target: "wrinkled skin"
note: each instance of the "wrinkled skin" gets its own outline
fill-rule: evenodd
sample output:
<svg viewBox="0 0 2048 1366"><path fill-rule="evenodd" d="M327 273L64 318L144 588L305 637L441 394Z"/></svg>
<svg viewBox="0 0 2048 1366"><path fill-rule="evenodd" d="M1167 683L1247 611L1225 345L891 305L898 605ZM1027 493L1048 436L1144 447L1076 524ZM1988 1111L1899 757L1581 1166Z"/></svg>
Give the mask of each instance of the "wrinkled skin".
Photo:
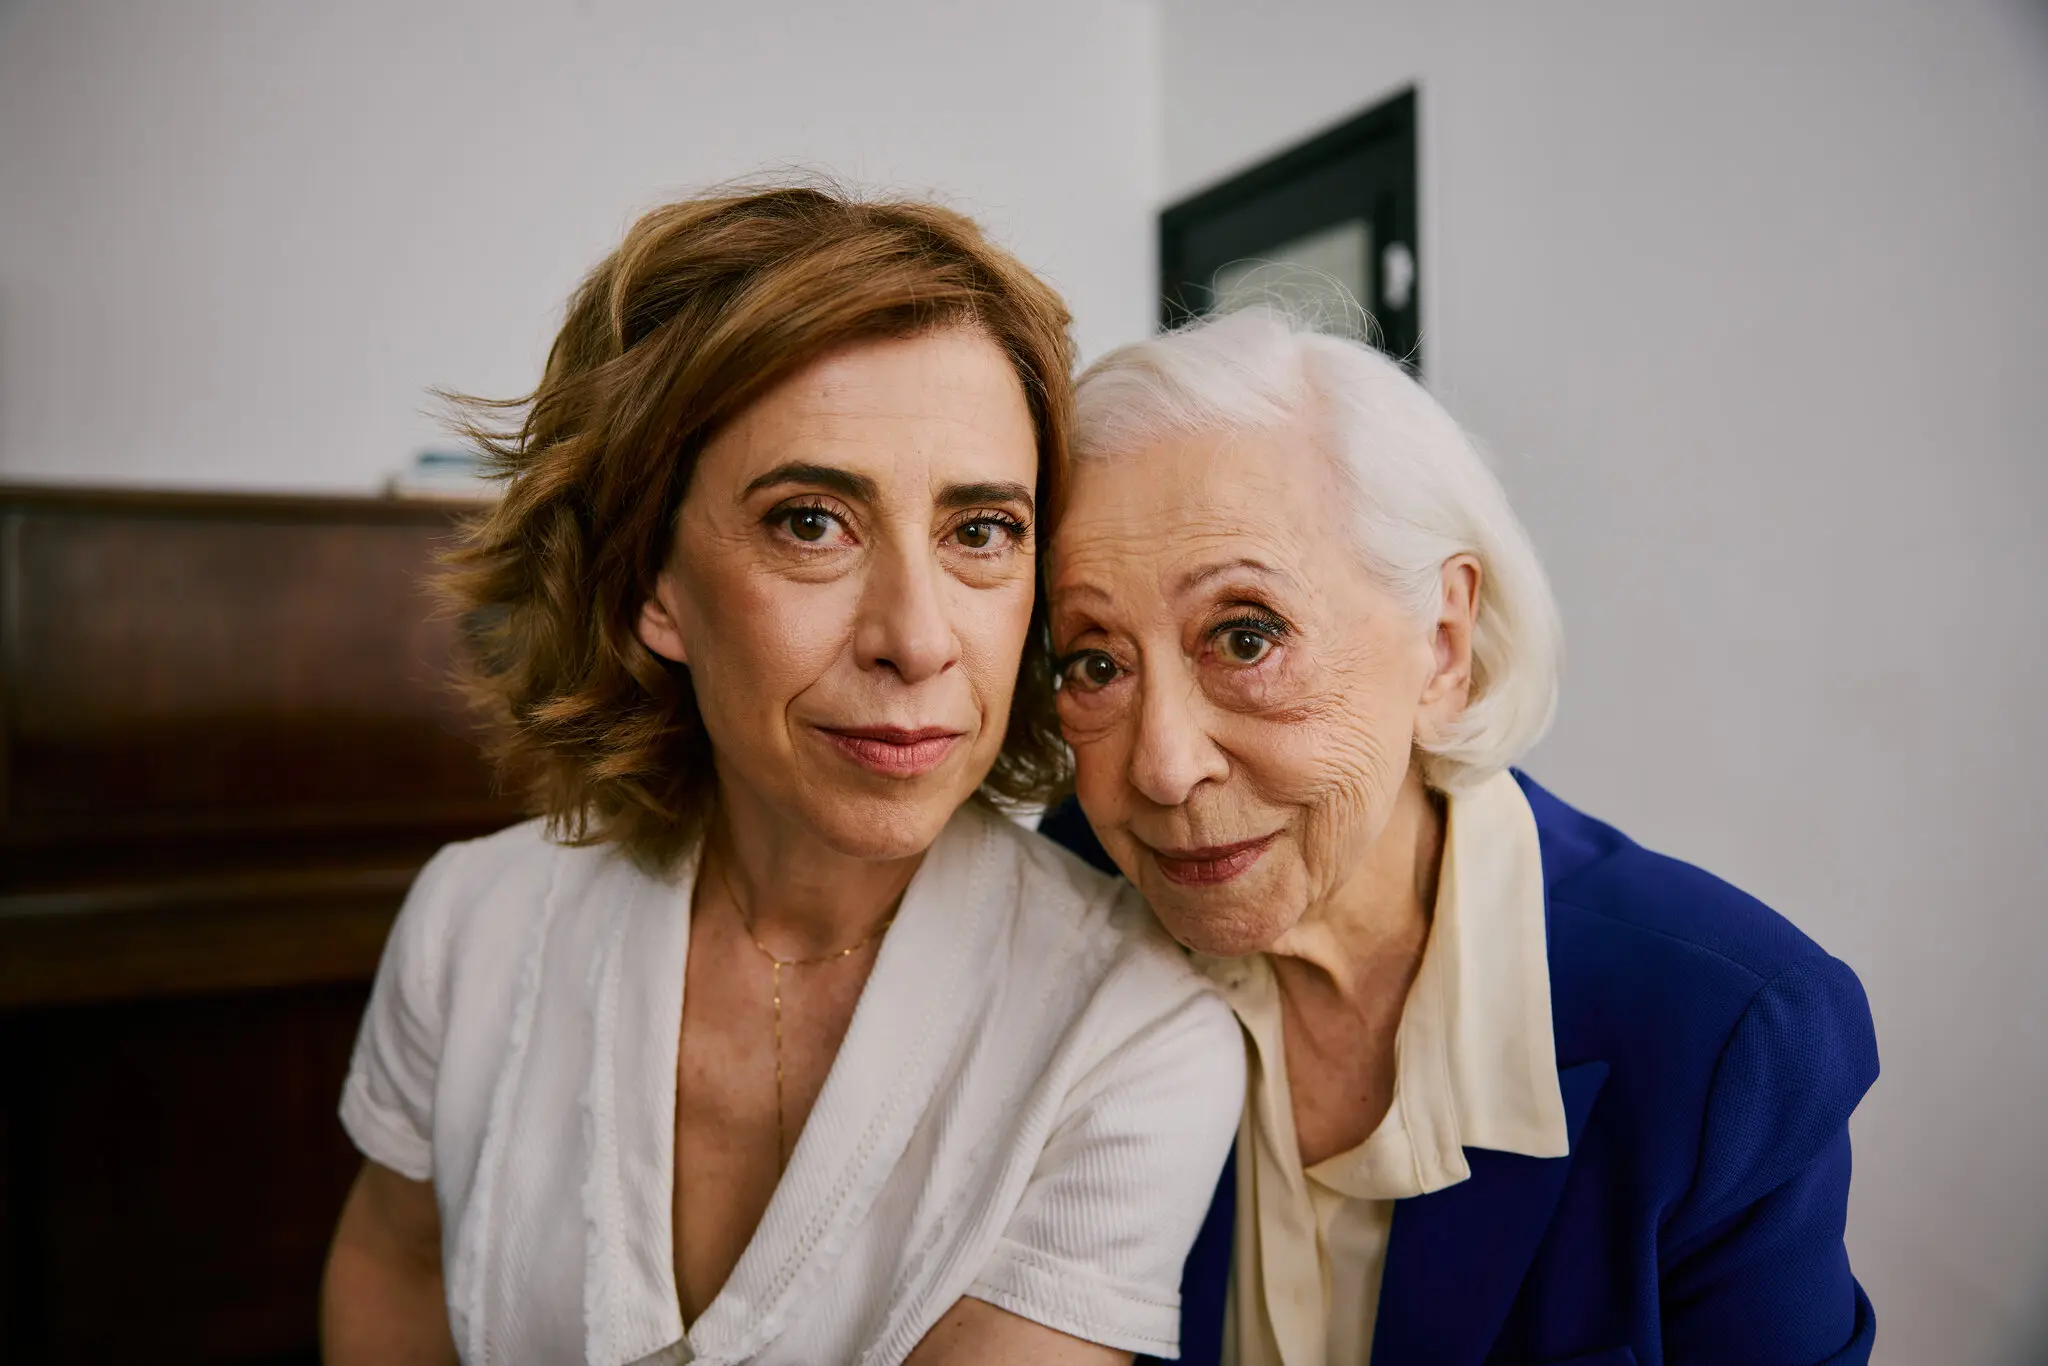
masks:
<svg viewBox="0 0 2048 1366"><path fill-rule="evenodd" d="M1107 850L1145 894L1164 925L1187 946L1214 955L1282 951L1434 879L1434 859L1415 867L1432 810L1413 751L1463 710L1470 686L1470 636L1479 567L1466 555L1445 564L1442 620L1420 623L1369 577L1356 553L1347 495L1336 473L1301 430L1174 438L1152 449L1079 465L1051 567L1053 641L1062 661L1061 724L1078 760L1078 798ZM1171 853L1268 837L1274 842L1247 870L1223 882L1193 884L1173 877Z"/></svg>

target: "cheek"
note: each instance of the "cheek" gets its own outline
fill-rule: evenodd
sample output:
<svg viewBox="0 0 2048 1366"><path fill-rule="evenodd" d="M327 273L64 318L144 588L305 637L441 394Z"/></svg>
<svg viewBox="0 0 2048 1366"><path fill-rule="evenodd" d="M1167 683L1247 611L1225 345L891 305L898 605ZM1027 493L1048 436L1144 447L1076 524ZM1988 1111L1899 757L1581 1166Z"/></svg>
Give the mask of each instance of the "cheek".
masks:
<svg viewBox="0 0 2048 1366"><path fill-rule="evenodd" d="M1129 679L1121 679L1106 689L1090 690L1071 684L1061 688L1057 698L1057 712L1063 738L1078 757L1084 750L1101 757L1119 742L1135 687ZM1090 761L1099 769L1110 761L1098 756Z"/></svg>
<svg viewBox="0 0 2048 1366"><path fill-rule="evenodd" d="M1127 747L1119 743L1119 736L1114 730L1090 735L1080 735L1066 723L1063 707L1062 731L1073 756L1075 772L1075 794L1092 823L1105 827L1121 824L1125 815L1123 797L1126 791Z"/></svg>
<svg viewBox="0 0 2048 1366"><path fill-rule="evenodd" d="M1029 634L1034 598L1034 582L1028 572L1014 581L978 589L956 584L947 611L960 648L961 662L979 696L992 709L1006 709L1014 693L1016 679Z"/></svg>
<svg viewBox="0 0 2048 1366"><path fill-rule="evenodd" d="M1201 674L1203 689L1223 707L1276 724L1311 715L1319 702L1314 691L1328 681L1301 650L1283 648L1261 663L1253 666L1235 665L1212 655L1204 659Z"/></svg>
<svg viewBox="0 0 2048 1366"><path fill-rule="evenodd" d="M762 573L741 564L696 577L692 583L690 639L693 680L703 705L758 711L774 710L819 679L844 651L858 599L858 585L844 582L805 583Z"/></svg>
<svg viewBox="0 0 2048 1366"><path fill-rule="evenodd" d="M1258 748L1254 766L1270 799L1304 813L1297 830L1299 854L1312 887L1324 890L1345 880L1370 847L1384 823L1410 762L1409 721L1339 703L1272 729Z"/></svg>
<svg viewBox="0 0 2048 1366"><path fill-rule="evenodd" d="M1138 866L1136 882L1158 920L1177 941L1194 951L1220 957L1234 957L1265 950L1297 923L1309 903L1299 864L1269 861L1229 887L1194 894L1154 876L1149 866ZM1122 864L1124 853L1113 846L1109 851Z"/></svg>

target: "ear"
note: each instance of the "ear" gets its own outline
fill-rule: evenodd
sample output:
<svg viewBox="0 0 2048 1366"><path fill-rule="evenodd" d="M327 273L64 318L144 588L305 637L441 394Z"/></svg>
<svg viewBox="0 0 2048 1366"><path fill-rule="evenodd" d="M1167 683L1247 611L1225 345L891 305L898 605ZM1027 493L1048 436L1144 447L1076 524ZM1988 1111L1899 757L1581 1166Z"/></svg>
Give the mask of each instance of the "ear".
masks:
<svg viewBox="0 0 2048 1366"><path fill-rule="evenodd" d="M674 612L667 601L674 588L668 574L664 573L657 578L653 590L643 602L636 628L637 637L653 654L680 664L688 665L686 646Z"/></svg>
<svg viewBox="0 0 2048 1366"><path fill-rule="evenodd" d="M1472 681L1472 646L1483 573L1479 560L1471 554L1459 554L1445 561L1441 568L1440 605L1432 640L1433 669L1419 700L1418 728L1425 739L1445 729L1462 714L1469 701Z"/></svg>

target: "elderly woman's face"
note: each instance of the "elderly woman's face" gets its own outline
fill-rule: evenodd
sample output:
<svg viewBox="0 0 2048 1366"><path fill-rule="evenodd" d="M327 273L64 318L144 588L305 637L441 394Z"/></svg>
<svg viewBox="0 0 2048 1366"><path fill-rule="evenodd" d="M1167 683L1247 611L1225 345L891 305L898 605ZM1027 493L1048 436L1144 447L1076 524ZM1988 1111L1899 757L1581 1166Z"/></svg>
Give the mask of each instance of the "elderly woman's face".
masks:
<svg viewBox="0 0 2048 1366"><path fill-rule="evenodd" d="M1050 566L1053 641L1061 660L1060 717L1078 764L1078 798L1104 845L1177 939L1198 951L1229 956L1262 949L1359 875L1409 773L1414 742L1434 721L1462 706L1463 690L1442 685L1438 635L1375 585L1360 566L1337 474L1298 431L1171 439L1152 450L1078 465Z"/></svg>
<svg viewBox="0 0 2048 1366"><path fill-rule="evenodd" d="M679 513L675 553L640 621L640 636L657 654L686 663L717 760L722 797L856 857L891 858L920 853L982 781L1000 750L1033 604L1036 435L1019 379L1005 353L978 331L954 330L860 345L830 356L785 381L722 430L704 450Z"/></svg>

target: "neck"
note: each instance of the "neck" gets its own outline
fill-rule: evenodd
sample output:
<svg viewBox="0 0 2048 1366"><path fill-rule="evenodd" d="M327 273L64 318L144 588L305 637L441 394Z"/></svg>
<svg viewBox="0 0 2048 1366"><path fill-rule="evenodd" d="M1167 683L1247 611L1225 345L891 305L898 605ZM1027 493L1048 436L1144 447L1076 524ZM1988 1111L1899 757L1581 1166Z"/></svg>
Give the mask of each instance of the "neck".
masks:
<svg viewBox="0 0 2048 1366"><path fill-rule="evenodd" d="M1394 808L1361 867L1329 897L1314 905L1269 950L1276 974L1293 1007L1315 1013L1334 1010L1353 1017L1365 1016L1395 1028L1427 944L1444 841L1445 817L1438 800L1429 793L1413 765L1397 794Z"/></svg>
<svg viewBox="0 0 2048 1366"><path fill-rule="evenodd" d="M899 859L868 859L846 855L724 785L710 819L698 879L700 892L728 893L755 938L778 958L806 958L846 948L873 932L891 913L923 859L923 852Z"/></svg>

